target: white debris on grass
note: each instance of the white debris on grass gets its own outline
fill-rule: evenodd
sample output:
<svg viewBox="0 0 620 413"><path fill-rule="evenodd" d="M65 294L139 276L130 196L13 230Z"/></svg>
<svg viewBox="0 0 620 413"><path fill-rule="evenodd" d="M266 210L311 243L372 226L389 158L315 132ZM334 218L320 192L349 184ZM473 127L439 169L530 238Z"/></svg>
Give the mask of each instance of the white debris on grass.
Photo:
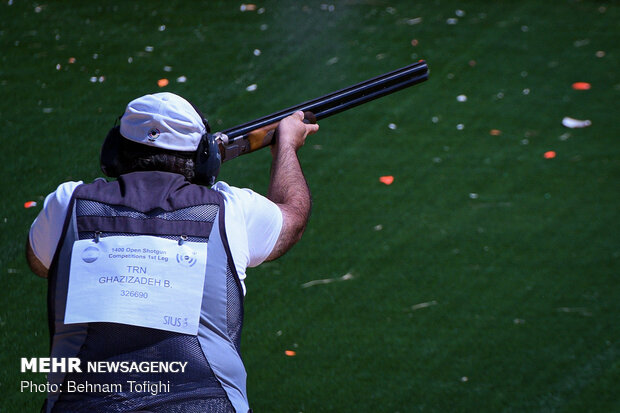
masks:
<svg viewBox="0 0 620 413"><path fill-rule="evenodd" d="M432 301L420 303L413 305L410 308L411 311L415 311L421 309L433 306L438 304L436 300L432 300Z"/></svg>
<svg viewBox="0 0 620 413"><path fill-rule="evenodd" d="M590 40L588 39L580 39L575 41L574 44L575 47L580 47L588 45L590 42Z"/></svg>
<svg viewBox="0 0 620 413"><path fill-rule="evenodd" d="M301 285L302 288L306 288L317 285L328 284L334 282L351 280L355 278L351 273L348 273L340 277L335 278L323 279L313 280L308 282Z"/></svg>
<svg viewBox="0 0 620 413"><path fill-rule="evenodd" d="M570 128L582 128L590 126L593 123L589 120L582 120L576 119L569 117L564 117L562 121L563 126Z"/></svg>
<svg viewBox="0 0 620 413"><path fill-rule="evenodd" d="M575 313L580 314L580 315L589 317L593 315L592 314L587 308L581 307L560 307L556 309L558 312L569 313Z"/></svg>

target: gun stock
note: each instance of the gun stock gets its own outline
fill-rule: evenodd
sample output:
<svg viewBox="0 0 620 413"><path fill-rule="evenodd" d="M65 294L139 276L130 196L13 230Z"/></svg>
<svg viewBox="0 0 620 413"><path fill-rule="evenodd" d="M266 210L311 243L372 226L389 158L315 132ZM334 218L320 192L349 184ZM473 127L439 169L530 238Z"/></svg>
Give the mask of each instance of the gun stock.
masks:
<svg viewBox="0 0 620 413"><path fill-rule="evenodd" d="M422 82L428 79L428 68L426 62L422 60L415 63L320 97L234 127L215 134L222 154L222 163L238 156L252 152L270 145L280 120L299 110L304 111L305 115L304 121L312 123L411 86Z"/></svg>

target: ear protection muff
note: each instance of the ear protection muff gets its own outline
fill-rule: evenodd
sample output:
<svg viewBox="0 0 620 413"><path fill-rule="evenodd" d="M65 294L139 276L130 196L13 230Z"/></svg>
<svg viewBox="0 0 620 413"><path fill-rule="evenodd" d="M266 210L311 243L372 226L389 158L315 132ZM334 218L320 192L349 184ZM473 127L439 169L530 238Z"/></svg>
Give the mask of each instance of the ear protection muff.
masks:
<svg viewBox="0 0 620 413"><path fill-rule="evenodd" d="M102 172L108 177L115 178L120 175L120 165L118 156L119 154L119 148L122 137L120 133L120 126L114 126L108 133L106 138L102 146L100 156L100 164Z"/></svg>
<svg viewBox="0 0 620 413"><path fill-rule="evenodd" d="M221 164L221 156L218 145L215 139L215 135L207 132L202 138L200 144L196 153L194 170L195 169L194 183L212 186L214 184L219 172Z"/></svg>
<svg viewBox="0 0 620 413"><path fill-rule="evenodd" d="M207 120L202 113L194 104L189 102L200 116L205 127L206 132L201 139L194 160L194 171L195 175L193 181L194 183L206 185L210 186L214 184L219 172L221 164L221 154L214 134L209 133L211 130Z"/></svg>

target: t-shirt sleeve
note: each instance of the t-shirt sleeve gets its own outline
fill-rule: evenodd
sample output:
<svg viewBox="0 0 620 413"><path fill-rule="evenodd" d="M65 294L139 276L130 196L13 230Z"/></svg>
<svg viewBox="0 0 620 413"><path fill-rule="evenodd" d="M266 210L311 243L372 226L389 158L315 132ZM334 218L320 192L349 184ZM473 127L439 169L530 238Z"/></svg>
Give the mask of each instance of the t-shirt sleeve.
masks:
<svg viewBox="0 0 620 413"><path fill-rule="evenodd" d="M31 226L29 233L29 239L31 247L35 255L45 267L49 269L62 233L64 222L72 195L76 187L82 184L82 180L78 182L67 182L60 185L57 189L46 197L43 207Z"/></svg>
<svg viewBox="0 0 620 413"><path fill-rule="evenodd" d="M240 233L228 230L237 227L243 220L246 236L247 242L247 267L255 267L265 261L272 251L279 237L283 222L282 212L275 203L263 196L249 189L242 189L229 186L223 182L219 182L213 187L224 195L226 202L226 224L229 241L231 244L238 241L230 238L237 238Z"/></svg>
<svg viewBox="0 0 620 413"><path fill-rule="evenodd" d="M246 216L246 225L248 229L248 245L250 253L250 260L249 267L255 267L262 263L271 254L280 234L283 222L282 212L277 205L265 197L252 191L248 190L253 212Z"/></svg>

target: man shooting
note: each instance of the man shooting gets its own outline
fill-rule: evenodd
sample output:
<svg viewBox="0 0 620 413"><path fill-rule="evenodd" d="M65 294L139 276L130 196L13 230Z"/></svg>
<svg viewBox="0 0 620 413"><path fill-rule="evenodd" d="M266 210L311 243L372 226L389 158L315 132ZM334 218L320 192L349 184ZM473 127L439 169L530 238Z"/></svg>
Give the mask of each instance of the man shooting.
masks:
<svg viewBox="0 0 620 413"><path fill-rule="evenodd" d="M126 373L49 373L49 383L110 384L144 381L170 383L170 391L155 396L123 387L122 392L60 392L47 394L46 412L173 412L249 412L245 370L239 353L246 269L283 256L301 237L310 214L311 196L296 155L308 135L316 132L319 125L303 123L303 112L296 112L280 121L272 151L272 169L267 197L217 181L210 189L219 171L200 155L210 128L205 118L190 102L170 92L143 96L129 103L118 126L111 130L102 149L102 170L115 181L96 180L92 183L65 182L46 198L44 207L32 225L26 247L28 264L34 273L48 279L48 308L52 358L78 357L84 366L89 361L154 361L187 362L184 373Z"/></svg>

